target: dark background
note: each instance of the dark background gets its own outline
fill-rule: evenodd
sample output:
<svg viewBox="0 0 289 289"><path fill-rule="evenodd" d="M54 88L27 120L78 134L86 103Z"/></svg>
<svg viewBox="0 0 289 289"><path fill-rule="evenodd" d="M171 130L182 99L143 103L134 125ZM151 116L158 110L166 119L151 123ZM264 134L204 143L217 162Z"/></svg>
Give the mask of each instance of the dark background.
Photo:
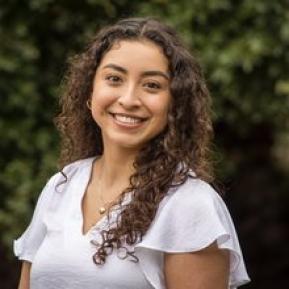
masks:
<svg viewBox="0 0 289 289"><path fill-rule="evenodd" d="M12 240L19 236L29 223L38 194L49 177L55 172L58 152L58 136L51 119L57 112L57 102L61 80L66 67L67 58L82 49L88 38L102 25L127 16L156 16L175 27L181 34L191 49L201 61L214 102L215 147L218 162L217 169L218 179L224 184L226 192L225 200L235 222L251 282L243 287L250 289L289 288L288 270L289 266L288 226L289 214L288 206L289 202L289 68L289 1L275 1L253 0L238 1L228 0L197 0L113 1L91 0L78 1L70 0L12 0L0 3L0 131L1 135L0 184L0 289L16 288L19 276L20 262L16 261L12 252Z"/></svg>

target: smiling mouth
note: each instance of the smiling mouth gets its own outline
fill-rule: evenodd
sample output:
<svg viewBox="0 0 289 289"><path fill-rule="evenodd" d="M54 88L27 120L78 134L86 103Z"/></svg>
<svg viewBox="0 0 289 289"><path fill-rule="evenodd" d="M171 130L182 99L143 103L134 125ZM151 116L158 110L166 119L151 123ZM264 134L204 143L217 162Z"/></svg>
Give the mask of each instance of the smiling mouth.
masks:
<svg viewBox="0 0 289 289"><path fill-rule="evenodd" d="M148 119L146 118L144 118L133 116L123 114L113 113L109 113L117 122L129 125L136 125L141 123Z"/></svg>

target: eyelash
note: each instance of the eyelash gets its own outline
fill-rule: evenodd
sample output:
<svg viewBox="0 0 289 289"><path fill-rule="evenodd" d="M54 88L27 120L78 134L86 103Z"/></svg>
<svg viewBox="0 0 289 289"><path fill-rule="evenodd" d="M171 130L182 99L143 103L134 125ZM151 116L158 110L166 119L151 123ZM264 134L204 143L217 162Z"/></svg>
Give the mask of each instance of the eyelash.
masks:
<svg viewBox="0 0 289 289"><path fill-rule="evenodd" d="M105 77L105 81L106 80L114 84L117 84L121 79L119 76L115 75L109 75ZM115 80L116 79L118 80Z"/></svg>
<svg viewBox="0 0 289 289"><path fill-rule="evenodd" d="M151 90L157 90L161 89L161 85L155 82L149 82L145 84L146 87ZM153 85L153 87L150 86Z"/></svg>
<svg viewBox="0 0 289 289"><path fill-rule="evenodd" d="M106 80L112 85L117 85L122 81L121 77L120 77L116 75L109 75L105 77L105 81ZM155 91L161 89L162 86L158 83L154 82L148 82L144 84L144 87L151 91Z"/></svg>

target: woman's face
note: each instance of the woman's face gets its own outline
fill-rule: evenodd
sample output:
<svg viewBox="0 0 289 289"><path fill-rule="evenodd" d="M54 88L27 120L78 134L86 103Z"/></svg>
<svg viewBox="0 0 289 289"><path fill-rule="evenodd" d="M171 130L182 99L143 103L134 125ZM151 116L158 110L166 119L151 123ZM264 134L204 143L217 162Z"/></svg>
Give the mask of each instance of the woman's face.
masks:
<svg viewBox="0 0 289 289"><path fill-rule="evenodd" d="M94 80L91 108L92 108L92 116L101 129L103 138L104 146L115 145L127 148L139 149L164 129L167 123L167 115L171 97L170 92L170 79L167 59L164 55L160 47L152 42L146 40L136 41L123 40L114 44L110 50L104 55L97 69Z"/></svg>

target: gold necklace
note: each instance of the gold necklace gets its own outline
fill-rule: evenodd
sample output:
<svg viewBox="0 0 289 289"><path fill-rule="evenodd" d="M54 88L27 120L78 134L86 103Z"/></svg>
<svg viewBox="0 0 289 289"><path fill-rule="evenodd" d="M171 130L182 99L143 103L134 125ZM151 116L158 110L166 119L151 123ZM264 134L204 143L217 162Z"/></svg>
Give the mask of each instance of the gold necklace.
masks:
<svg viewBox="0 0 289 289"><path fill-rule="evenodd" d="M99 180L97 184L99 189L99 193L98 195L100 196L101 202L102 205L98 208L98 211L102 216L105 212L106 214L107 209L107 205L108 206L113 203L112 201L108 202L105 202L101 193L103 191L100 185L100 181Z"/></svg>
<svg viewBox="0 0 289 289"><path fill-rule="evenodd" d="M101 184L100 180L98 180L97 183L97 188L99 189L99 193L98 195L100 196L102 205L98 208L98 210L99 214L103 215L107 211L107 207L113 203L113 201L108 202L104 202L103 197L101 193L103 191L100 184Z"/></svg>
<svg viewBox="0 0 289 289"><path fill-rule="evenodd" d="M101 202L101 206L98 209L98 211L102 216L106 211L107 210L105 206L106 206L108 202L104 202L101 192L102 190L100 185L100 181L98 181L97 186L98 184L99 193L100 194L98 194L100 198L99 198Z"/></svg>
<svg viewBox="0 0 289 289"><path fill-rule="evenodd" d="M98 179L96 184L97 188L95 189L97 189L99 193L96 195L100 196L101 200L101 204L102 204L98 209L99 214L103 215L106 211L107 210L105 206L107 203L104 202L101 192L102 190L100 183L101 183L99 179ZM95 170L95 167L94 168Z"/></svg>
<svg viewBox="0 0 289 289"><path fill-rule="evenodd" d="M100 206L98 210L101 215L105 213L107 209L104 207L104 205ZM106 204L105 205L108 204L104 202L102 196L102 195L100 192L99 194L102 200L102 204Z"/></svg>

